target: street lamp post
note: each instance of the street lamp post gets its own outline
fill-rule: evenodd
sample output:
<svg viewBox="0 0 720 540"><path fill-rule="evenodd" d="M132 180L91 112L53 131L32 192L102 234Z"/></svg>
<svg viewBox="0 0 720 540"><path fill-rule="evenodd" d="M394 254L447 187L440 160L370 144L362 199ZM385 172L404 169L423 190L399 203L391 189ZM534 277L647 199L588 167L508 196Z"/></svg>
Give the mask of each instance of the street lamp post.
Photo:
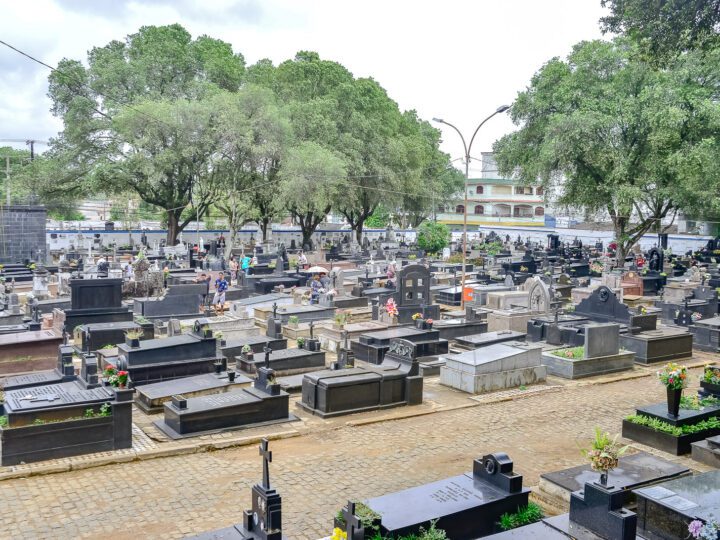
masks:
<svg viewBox="0 0 720 540"><path fill-rule="evenodd" d="M468 191L469 171L469 165L471 158L470 154L475 137L482 126L495 115L502 113L508 110L511 107L507 105L502 105L480 123L475 130L468 146L460 130L454 125L440 118L432 118L435 122L447 125L456 131L460 137L465 151L465 170L464 193L463 230L462 274L461 283L461 308L464 308L465 303L464 296L465 292L466 274L467 240Z"/></svg>

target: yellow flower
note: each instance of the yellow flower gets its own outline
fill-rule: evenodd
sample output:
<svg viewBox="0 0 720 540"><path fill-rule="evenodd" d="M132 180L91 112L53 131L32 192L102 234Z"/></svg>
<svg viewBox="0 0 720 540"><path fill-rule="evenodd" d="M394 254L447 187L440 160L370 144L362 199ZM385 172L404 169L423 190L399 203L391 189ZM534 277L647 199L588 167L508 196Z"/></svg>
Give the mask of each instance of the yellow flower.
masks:
<svg viewBox="0 0 720 540"><path fill-rule="evenodd" d="M339 528L335 528L332 535L330 540L347 540L347 533Z"/></svg>

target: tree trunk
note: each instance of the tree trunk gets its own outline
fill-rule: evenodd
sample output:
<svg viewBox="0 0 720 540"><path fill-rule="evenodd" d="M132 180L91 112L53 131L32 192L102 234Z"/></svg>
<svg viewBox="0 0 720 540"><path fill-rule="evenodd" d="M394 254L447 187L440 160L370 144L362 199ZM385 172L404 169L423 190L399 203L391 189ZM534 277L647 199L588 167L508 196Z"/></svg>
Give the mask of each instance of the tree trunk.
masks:
<svg viewBox="0 0 720 540"><path fill-rule="evenodd" d="M269 221L271 221L267 218L262 218L260 221L260 226L262 234L262 240L264 244L267 240L267 236L269 225Z"/></svg>
<svg viewBox="0 0 720 540"><path fill-rule="evenodd" d="M169 247L175 246L177 242L177 238L180 231L179 222L179 215L177 215L175 211L171 210L167 211L168 216L167 225L167 233L166 242Z"/></svg>
<svg viewBox="0 0 720 540"><path fill-rule="evenodd" d="M356 239L358 243L358 244L362 245L362 235L365 219L366 218L361 218L357 220L353 229L355 232Z"/></svg>

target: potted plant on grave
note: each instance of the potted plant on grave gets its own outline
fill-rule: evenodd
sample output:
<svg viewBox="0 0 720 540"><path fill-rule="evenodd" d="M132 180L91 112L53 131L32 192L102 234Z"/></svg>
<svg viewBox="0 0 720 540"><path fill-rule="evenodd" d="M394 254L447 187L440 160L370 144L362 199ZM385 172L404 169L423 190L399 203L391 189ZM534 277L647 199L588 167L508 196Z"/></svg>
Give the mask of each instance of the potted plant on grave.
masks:
<svg viewBox="0 0 720 540"><path fill-rule="evenodd" d="M628 446L621 447L617 441L619 434L612 438L608 432L602 432L600 428L596 426L595 431L595 435L590 448L581 450L582 453L590 462L592 470L600 472L600 485L607 487L608 473L618 466L619 458L627 451Z"/></svg>
<svg viewBox="0 0 720 540"><path fill-rule="evenodd" d="M246 344L241 349L241 355L245 361L252 361L254 355L251 347L250 346Z"/></svg>
<svg viewBox="0 0 720 540"><path fill-rule="evenodd" d="M298 337L297 341L297 345L299 349L303 349L305 344L305 338L301 337Z"/></svg>
<svg viewBox="0 0 720 540"><path fill-rule="evenodd" d="M131 329L125 332L126 343L129 347L134 348L139 347L139 342L144 333L142 329Z"/></svg>
<svg viewBox="0 0 720 540"><path fill-rule="evenodd" d="M299 325L299 317L295 315L291 315L288 319L288 325L290 328L297 329Z"/></svg>
<svg viewBox="0 0 720 540"><path fill-rule="evenodd" d="M339 330L343 330L347 323L348 313L345 311L337 311L334 316L334 329Z"/></svg>
<svg viewBox="0 0 720 540"><path fill-rule="evenodd" d="M103 384L111 386L117 386L117 368L111 364L107 364L103 372Z"/></svg>
<svg viewBox="0 0 720 540"><path fill-rule="evenodd" d="M411 318L418 329L423 329L425 328L424 324L425 322L422 313L418 312L413 314Z"/></svg>
<svg viewBox="0 0 720 540"><path fill-rule="evenodd" d="M117 377L117 387L120 389L124 389L128 386L129 380L129 372L125 370L118 370L116 377Z"/></svg>
<svg viewBox="0 0 720 540"><path fill-rule="evenodd" d="M687 368L676 363L672 362L666 365L662 370L656 373L661 383L666 387L667 393L667 397L668 415L674 417L678 417L682 392L687 382Z"/></svg>

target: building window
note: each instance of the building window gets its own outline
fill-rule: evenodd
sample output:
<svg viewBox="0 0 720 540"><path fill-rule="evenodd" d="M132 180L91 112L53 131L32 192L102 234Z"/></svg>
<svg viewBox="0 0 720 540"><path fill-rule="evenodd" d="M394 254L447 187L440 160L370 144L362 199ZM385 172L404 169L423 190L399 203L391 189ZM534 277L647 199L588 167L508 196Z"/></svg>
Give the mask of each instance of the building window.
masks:
<svg viewBox="0 0 720 540"><path fill-rule="evenodd" d="M544 207L543 207L540 206L535 208L535 216L543 216L544 214Z"/></svg>
<svg viewBox="0 0 720 540"><path fill-rule="evenodd" d="M445 213L446 210L444 206L439 206L438 209L438 213Z"/></svg>
<svg viewBox="0 0 720 540"><path fill-rule="evenodd" d="M483 186L477 186L476 190L476 194L480 195L483 194L484 191Z"/></svg>
<svg viewBox="0 0 720 540"><path fill-rule="evenodd" d="M541 196L543 195L543 188L541 187L537 187L536 190L536 195Z"/></svg>
<svg viewBox="0 0 720 540"><path fill-rule="evenodd" d="M477 205L476 207L475 205L474 213L477 215L483 215L484 213L484 206L482 205Z"/></svg>
<svg viewBox="0 0 720 540"><path fill-rule="evenodd" d="M532 207L525 205L516 205L513 209L513 217L532 217L533 213L532 212Z"/></svg>
<svg viewBox="0 0 720 540"><path fill-rule="evenodd" d="M493 217L507 217L511 216L511 206L504 204L494 204L493 207Z"/></svg>
<svg viewBox="0 0 720 540"><path fill-rule="evenodd" d="M464 214L465 210L465 209L464 205L457 205L455 211L458 214Z"/></svg>
<svg viewBox="0 0 720 540"><path fill-rule="evenodd" d="M524 188L521 186L515 186L515 194L518 195L522 195L524 192Z"/></svg>

